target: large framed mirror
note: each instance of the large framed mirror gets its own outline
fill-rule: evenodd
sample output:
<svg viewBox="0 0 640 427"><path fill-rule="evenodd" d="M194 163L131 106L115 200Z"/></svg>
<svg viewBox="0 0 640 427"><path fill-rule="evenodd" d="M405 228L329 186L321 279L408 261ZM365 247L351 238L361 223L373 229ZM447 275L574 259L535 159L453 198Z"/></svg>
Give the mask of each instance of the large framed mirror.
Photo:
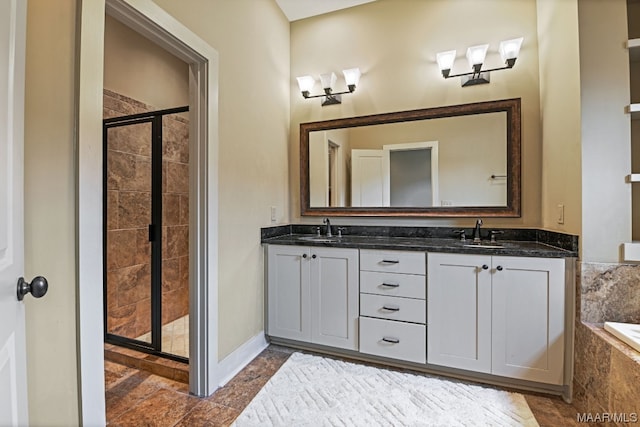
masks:
<svg viewBox="0 0 640 427"><path fill-rule="evenodd" d="M517 98L304 123L300 124L300 186L301 214L307 216L466 217L520 217L521 208L521 100Z"/></svg>

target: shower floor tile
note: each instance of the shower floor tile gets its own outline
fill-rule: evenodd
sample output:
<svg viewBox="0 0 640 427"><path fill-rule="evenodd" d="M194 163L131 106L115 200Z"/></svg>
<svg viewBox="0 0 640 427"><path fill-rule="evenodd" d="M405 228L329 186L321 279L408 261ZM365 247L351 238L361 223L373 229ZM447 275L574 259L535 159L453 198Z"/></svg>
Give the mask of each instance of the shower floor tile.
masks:
<svg viewBox="0 0 640 427"><path fill-rule="evenodd" d="M188 314L162 326L162 344L161 348L163 352L188 358L189 356L189 316ZM136 338L136 339L147 342L151 342L151 333L148 333Z"/></svg>

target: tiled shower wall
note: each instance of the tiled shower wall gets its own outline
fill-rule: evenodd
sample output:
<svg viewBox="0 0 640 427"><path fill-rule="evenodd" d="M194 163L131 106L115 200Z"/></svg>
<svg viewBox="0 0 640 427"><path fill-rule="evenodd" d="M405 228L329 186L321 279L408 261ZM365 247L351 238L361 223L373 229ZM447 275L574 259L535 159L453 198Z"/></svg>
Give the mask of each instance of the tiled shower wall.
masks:
<svg viewBox="0 0 640 427"><path fill-rule="evenodd" d="M151 206L151 178L150 135L151 123L110 130L107 158L107 204L109 214L107 218L107 327L109 332L132 338L138 337L150 331L150 246L148 240L148 228ZM188 314L188 189L188 120L172 114L163 118L163 183L162 274L162 324L167 323ZM153 107L105 89L104 94L104 117L109 118L154 111Z"/></svg>

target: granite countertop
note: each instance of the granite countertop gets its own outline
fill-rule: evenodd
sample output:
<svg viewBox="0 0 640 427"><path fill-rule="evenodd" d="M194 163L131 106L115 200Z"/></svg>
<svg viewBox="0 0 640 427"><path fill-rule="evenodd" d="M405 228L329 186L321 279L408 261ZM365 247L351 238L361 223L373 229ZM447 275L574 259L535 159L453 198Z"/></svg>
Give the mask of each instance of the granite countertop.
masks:
<svg viewBox="0 0 640 427"><path fill-rule="evenodd" d="M266 244L312 246L346 248L397 250L474 254L559 258L578 257L577 239L567 238L576 236L556 235L548 236L549 232L534 230L505 230L504 239L500 239L495 243L490 243L489 239L483 240L482 245L473 244L472 240L468 238L465 242L457 238L445 237L452 234L452 230L431 228L408 233L387 228L383 230L379 230L381 235L375 235L375 230L369 228L364 232L349 234L339 237L335 235L331 238L316 235L311 228L305 227L288 226L276 228L263 229L261 243ZM552 244L557 242L557 246Z"/></svg>

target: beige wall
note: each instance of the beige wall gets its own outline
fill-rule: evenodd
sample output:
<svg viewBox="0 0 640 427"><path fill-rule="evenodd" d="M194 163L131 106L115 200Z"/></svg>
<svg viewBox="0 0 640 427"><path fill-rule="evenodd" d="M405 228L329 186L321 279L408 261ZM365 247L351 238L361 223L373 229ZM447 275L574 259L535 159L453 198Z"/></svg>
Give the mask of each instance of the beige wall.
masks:
<svg viewBox="0 0 640 427"><path fill-rule="evenodd" d="M291 134L290 165L291 217L299 220L299 123L304 122L370 114L518 97L522 97L522 155L523 188L522 217L514 219L489 219L484 222L489 226L540 226L541 151L536 4L534 0L509 1L441 0L420 1L408 0L379 0L371 3L321 16L293 22L291 26ZM435 60L436 52L457 48L459 57L452 72L460 72L467 62L464 56L467 47L478 43L491 43L486 66L499 66L501 62L497 50L500 40L524 36L521 55L513 69L492 73L490 85L461 88L459 78L442 79ZM318 99L304 100L300 94L294 77L307 74L317 75L331 71L341 74L341 69L359 66L363 74L355 94L344 95L342 105L321 107ZM432 225L459 224L472 225L476 219L450 220L432 220L348 219L340 218L341 223L383 223ZM338 79L339 88L344 87L344 80ZM309 222L319 222L314 218L303 220ZM313 93L318 93L320 89L318 84Z"/></svg>
<svg viewBox="0 0 640 427"><path fill-rule="evenodd" d="M105 21L104 68L104 87L117 93L122 94L158 109L163 109L189 105L189 87L188 68L187 64L108 15Z"/></svg>
<svg viewBox="0 0 640 427"><path fill-rule="evenodd" d="M537 0L538 26L538 45L540 60L540 90L542 145L542 227L546 229L580 235L582 219L581 175L580 76L577 0ZM558 223L559 211L558 205L564 205L564 224Z"/></svg>
<svg viewBox="0 0 640 427"><path fill-rule="evenodd" d="M30 426L69 426L79 424L77 377L76 330L75 187L74 110L75 0L28 0L25 126L25 270L27 279L41 274L49 280L49 292L42 300L26 299L27 326L29 407Z"/></svg>
<svg viewBox="0 0 640 427"><path fill-rule="evenodd" d="M270 224L270 206L276 206L278 224L288 222L288 187L289 83L289 23L273 0L245 0L239 1L217 0L156 0L155 2L218 51L220 60L219 99L220 186L219 213L219 359L223 358L263 329L263 267L259 228Z"/></svg>
<svg viewBox="0 0 640 427"><path fill-rule="evenodd" d="M631 168L630 117L624 113L624 107L630 103L629 84L629 61L626 47L627 29L626 0L580 0L578 4L580 51L580 71L582 155L582 260L589 262L618 262L620 258L620 243L631 240L631 186L624 181Z"/></svg>

